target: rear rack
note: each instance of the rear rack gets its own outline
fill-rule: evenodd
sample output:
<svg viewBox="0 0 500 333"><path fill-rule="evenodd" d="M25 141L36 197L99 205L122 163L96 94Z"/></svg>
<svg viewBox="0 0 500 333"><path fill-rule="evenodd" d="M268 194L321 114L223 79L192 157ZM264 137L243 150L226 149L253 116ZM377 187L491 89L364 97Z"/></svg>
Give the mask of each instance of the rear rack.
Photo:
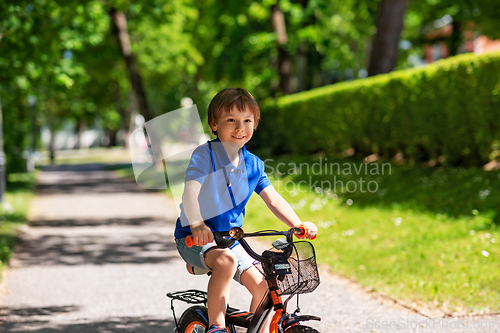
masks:
<svg viewBox="0 0 500 333"><path fill-rule="evenodd" d="M187 290L168 293L166 295L173 300L178 300L191 304L206 304L207 302L207 292L198 290L192 289L191 290Z"/></svg>
<svg viewBox="0 0 500 333"><path fill-rule="evenodd" d="M176 330L178 326L178 322L175 313L174 300L179 300L191 304L203 304L207 305L207 292L193 289L188 290L180 291L168 293L166 294L171 300L171 309L173 313L174 321Z"/></svg>

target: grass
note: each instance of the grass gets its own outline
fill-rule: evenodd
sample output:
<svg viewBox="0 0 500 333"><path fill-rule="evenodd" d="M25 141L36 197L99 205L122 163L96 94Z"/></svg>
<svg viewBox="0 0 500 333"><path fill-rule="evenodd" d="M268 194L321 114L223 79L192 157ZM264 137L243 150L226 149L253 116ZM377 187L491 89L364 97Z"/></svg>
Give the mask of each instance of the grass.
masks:
<svg viewBox="0 0 500 333"><path fill-rule="evenodd" d="M4 201L0 206L0 272L4 269L12 256L17 239L19 228L26 223L30 200L32 199L36 180L36 173L29 174L23 173L14 173L8 175L7 184L7 191L4 197Z"/></svg>
<svg viewBox="0 0 500 333"><path fill-rule="evenodd" d="M380 164L371 163L365 166L359 161L348 159L327 161L328 165L338 163L340 168L335 165L332 172L319 171L319 159L309 158L283 158L266 164L274 185L289 202L303 220L313 221L319 226L320 232L315 244L319 261L328 264L332 271L358 281L363 286L421 308L437 308L448 314L457 313L500 312L500 248L500 229L498 225L500 177L499 171L488 172L478 169L453 169L414 167L392 165L387 165L384 174ZM271 214L262 201L254 196L247 207L246 223L253 229L266 229L272 227L283 229L283 225ZM360 180L365 181L363 194L360 188ZM364 170L357 174L353 165L359 170L362 165ZM367 182L371 182L371 192L366 189ZM278 174L276 167L281 162L280 170L283 174ZM315 162L317 167L314 175L312 166ZM347 164L351 164L351 174L347 168ZM355 192L353 181L358 184ZM332 187L337 181L337 189Z"/></svg>
<svg viewBox="0 0 500 333"><path fill-rule="evenodd" d="M120 163L130 163L130 154L128 150L123 147L100 147L96 148L76 149L59 150L55 152L55 157L54 164L76 164L99 163L117 164ZM36 164L45 166L50 164L49 152L45 150L39 152L40 156L40 160Z"/></svg>
<svg viewBox="0 0 500 333"><path fill-rule="evenodd" d="M105 166L105 169L110 171L114 171L119 177L125 178L129 178L133 180L135 180L135 178L133 168L131 164L111 164Z"/></svg>

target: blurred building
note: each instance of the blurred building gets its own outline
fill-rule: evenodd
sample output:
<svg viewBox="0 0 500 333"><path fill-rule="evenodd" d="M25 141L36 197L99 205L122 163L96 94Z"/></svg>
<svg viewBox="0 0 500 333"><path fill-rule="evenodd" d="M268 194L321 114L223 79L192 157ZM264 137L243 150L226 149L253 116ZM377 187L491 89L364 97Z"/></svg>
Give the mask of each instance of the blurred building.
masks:
<svg viewBox="0 0 500 333"><path fill-rule="evenodd" d="M424 40L427 42L423 48L425 63L431 63L440 59L447 58L450 54L450 47L448 41L452 38L454 31L453 32L454 27L451 16L447 15L446 16L436 21L432 24L431 28L427 28L423 35ZM474 23L470 22L465 24L463 30L460 34L461 43L457 50L457 54L466 53L472 53L481 54L491 52L500 51L500 40L492 40L485 36L478 34Z"/></svg>

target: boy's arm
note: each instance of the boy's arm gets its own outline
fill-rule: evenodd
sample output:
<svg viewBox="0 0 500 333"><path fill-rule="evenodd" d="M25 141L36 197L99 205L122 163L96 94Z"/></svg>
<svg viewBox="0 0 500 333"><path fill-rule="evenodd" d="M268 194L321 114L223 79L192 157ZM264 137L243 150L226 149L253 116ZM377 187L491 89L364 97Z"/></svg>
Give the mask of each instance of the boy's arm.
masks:
<svg viewBox="0 0 500 333"><path fill-rule="evenodd" d="M199 208L198 198L201 188L201 184L194 180L186 181L182 200L185 214L189 222L193 237L194 245L201 246L213 241L213 235L209 227L205 224Z"/></svg>
<svg viewBox="0 0 500 333"><path fill-rule="evenodd" d="M293 209L285 199L276 191L272 185L264 188L259 194L266 204L276 217L290 227L299 227L300 225L304 225L308 231L306 238L311 239L315 237L318 231L316 226L312 223L307 221L303 222L301 221Z"/></svg>

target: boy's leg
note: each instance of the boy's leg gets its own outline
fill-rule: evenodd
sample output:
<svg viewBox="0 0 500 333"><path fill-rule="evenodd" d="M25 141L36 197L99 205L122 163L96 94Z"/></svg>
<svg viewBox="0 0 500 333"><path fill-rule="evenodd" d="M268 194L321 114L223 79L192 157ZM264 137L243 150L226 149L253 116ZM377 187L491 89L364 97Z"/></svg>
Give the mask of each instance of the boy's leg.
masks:
<svg viewBox="0 0 500 333"><path fill-rule="evenodd" d="M207 304L209 320L209 325L217 325L220 327L225 327L225 315L229 297L230 283L237 269L237 259L230 249L225 249L213 248L208 251L205 256L205 262L212 270L212 274L210 278L207 290L208 296Z"/></svg>
<svg viewBox="0 0 500 333"><path fill-rule="evenodd" d="M264 277L255 266L253 266L241 273L240 280L243 285L247 288L252 295L252 299L250 307L250 312L255 313L257 307L266 293L268 289L268 285ZM272 318L273 317L269 315L263 327L262 333L268 332L268 329Z"/></svg>
<svg viewBox="0 0 500 333"><path fill-rule="evenodd" d="M268 290L268 286L261 272L254 266L253 266L241 273L240 281L249 291L252 295L252 299L250 307L250 312L254 312L267 291Z"/></svg>

